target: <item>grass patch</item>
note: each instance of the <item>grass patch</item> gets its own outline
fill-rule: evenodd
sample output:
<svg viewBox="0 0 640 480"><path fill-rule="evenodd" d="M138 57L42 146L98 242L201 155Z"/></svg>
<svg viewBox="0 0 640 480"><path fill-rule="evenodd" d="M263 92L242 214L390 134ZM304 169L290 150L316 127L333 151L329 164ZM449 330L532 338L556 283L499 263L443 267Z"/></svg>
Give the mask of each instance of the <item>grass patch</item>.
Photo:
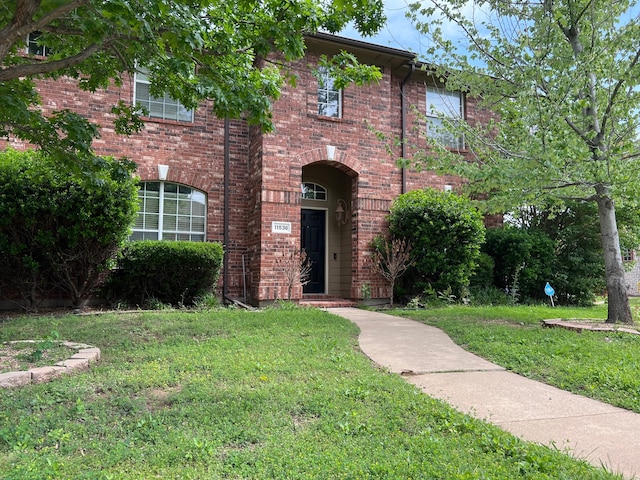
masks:
<svg viewBox="0 0 640 480"><path fill-rule="evenodd" d="M508 307L449 307L415 311L405 311L397 310L391 313L415 319L442 329L458 344L482 357L524 376L579 394L640 413L640 336L615 332L596 332L584 331L580 333L559 328L546 328L541 325L542 319L557 318L574 318L606 319L606 304L590 308L561 308L520 306Z"/></svg>
<svg viewBox="0 0 640 480"><path fill-rule="evenodd" d="M0 478L11 479L71 478L76 479L138 479L143 478L224 479L393 479L431 478L454 479L599 479L620 478L555 450L521 441L497 428L463 414L421 393L398 376L377 369L357 348L357 327L345 320L317 310L269 310L261 312L222 310L210 312L161 312L51 318L23 317L5 321L0 329L0 341L40 337L55 329L64 338L101 347L102 360L89 371L44 384L0 391Z"/></svg>

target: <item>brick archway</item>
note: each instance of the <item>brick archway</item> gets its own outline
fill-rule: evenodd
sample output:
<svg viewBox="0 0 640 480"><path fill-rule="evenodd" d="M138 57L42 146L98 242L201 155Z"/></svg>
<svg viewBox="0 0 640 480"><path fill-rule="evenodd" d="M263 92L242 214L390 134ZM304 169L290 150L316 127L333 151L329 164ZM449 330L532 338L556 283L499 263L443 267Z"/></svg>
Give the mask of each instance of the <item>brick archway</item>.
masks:
<svg viewBox="0 0 640 480"><path fill-rule="evenodd" d="M209 173L195 172L178 164L169 163L169 168L167 174L166 182L181 184L190 187L209 193L215 186L220 186L221 179ZM139 165L136 173L140 178L141 181L160 181L159 177L157 164L151 165Z"/></svg>
<svg viewBox="0 0 640 480"><path fill-rule="evenodd" d="M302 220L300 233L302 246L309 242L308 228L320 228L309 221L314 212L322 213L323 222L321 243L326 247L323 258L313 260L323 267L321 278L327 278L321 289L313 289L329 297L351 298L354 254L354 243L357 233L356 217L353 210L354 200L357 195L358 174L354 170L340 160L347 160L347 156L343 155L332 161L325 158L319 158L315 155L307 155L306 160L316 160L307 162L300 170L300 182L317 184L327 190L322 199L302 198L300 207ZM312 252L317 256L318 252Z"/></svg>
<svg viewBox="0 0 640 480"><path fill-rule="evenodd" d="M300 167L304 168L304 167L315 163L319 163L331 166L345 173L353 178L357 176L360 166L354 158L345 151L343 150L336 149L333 160L329 159L326 146L306 151L298 157Z"/></svg>

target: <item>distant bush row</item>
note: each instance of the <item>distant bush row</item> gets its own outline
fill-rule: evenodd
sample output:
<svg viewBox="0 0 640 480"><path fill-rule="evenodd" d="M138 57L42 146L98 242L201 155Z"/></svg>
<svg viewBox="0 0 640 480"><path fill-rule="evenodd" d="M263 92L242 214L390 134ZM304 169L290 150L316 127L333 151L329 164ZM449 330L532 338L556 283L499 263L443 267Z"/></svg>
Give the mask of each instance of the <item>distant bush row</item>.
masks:
<svg viewBox="0 0 640 480"><path fill-rule="evenodd" d="M589 304L605 287L601 245L597 225L597 213L593 205L577 202L540 208L524 208L518 212L518 224L485 230L482 217L469 200L450 192L444 192L429 188L409 192L400 196L393 203L389 217L389 233L391 237L408 240L412 253L412 264L396 284L398 297L406 302L435 300L458 301L464 300L497 303L536 302L547 299L544 290L545 283L550 281L556 292L556 302L567 304ZM375 250L381 242L378 238L372 245Z"/></svg>

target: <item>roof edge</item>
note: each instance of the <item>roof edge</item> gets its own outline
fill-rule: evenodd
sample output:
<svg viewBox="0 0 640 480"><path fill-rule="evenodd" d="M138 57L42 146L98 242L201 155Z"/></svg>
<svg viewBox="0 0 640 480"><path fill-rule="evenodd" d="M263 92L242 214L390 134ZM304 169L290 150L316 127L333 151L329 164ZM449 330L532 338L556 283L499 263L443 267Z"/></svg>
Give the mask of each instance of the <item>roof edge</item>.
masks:
<svg viewBox="0 0 640 480"><path fill-rule="evenodd" d="M330 42L336 44L341 44L348 47L352 47L364 49L392 56L405 58L408 60L415 60L418 54L410 51L388 47L360 40L357 40L328 33L322 32L316 32L318 33L306 35L307 37Z"/></svg>

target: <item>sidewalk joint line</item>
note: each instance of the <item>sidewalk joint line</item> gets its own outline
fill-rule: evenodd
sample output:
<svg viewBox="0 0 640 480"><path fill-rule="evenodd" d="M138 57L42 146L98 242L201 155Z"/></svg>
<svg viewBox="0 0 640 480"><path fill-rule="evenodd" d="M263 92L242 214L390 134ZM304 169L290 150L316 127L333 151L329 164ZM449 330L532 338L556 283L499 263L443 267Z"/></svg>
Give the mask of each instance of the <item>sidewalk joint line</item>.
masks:
<svg viewBox="0 0 640 480"><path fill-rule="evenodd" d="M499 372L508 371L502 367L495 367L497 368L479 369L457 369L445 370L425 371L403 370L400 373L401 376L418 376L434 374L453 373L471 373L494 372Z"/></svg>

